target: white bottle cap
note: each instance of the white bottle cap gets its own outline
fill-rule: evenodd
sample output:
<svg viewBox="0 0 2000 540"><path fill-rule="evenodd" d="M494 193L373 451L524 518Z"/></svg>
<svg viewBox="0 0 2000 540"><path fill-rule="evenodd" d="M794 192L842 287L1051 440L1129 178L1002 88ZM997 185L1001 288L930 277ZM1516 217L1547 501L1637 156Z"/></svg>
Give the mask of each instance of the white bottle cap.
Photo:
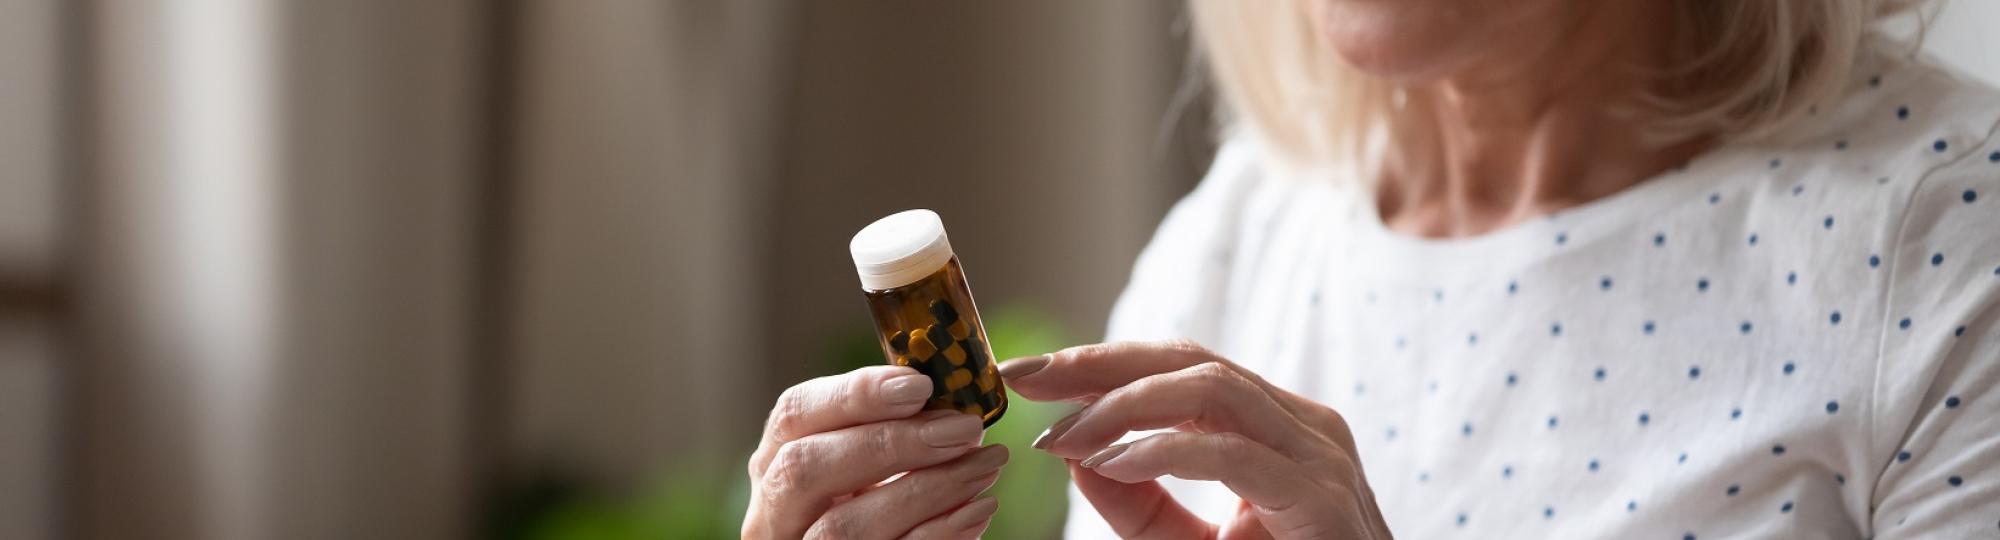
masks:
<svg viewBox="0 0 2000 540"><path fill-rule="evenodd" d="M879 219L856 233L850 243L850 251L864 290L886 290L914 283L934 273L948 262L953 255L941 219L933 211L914 208Z"/></svg>

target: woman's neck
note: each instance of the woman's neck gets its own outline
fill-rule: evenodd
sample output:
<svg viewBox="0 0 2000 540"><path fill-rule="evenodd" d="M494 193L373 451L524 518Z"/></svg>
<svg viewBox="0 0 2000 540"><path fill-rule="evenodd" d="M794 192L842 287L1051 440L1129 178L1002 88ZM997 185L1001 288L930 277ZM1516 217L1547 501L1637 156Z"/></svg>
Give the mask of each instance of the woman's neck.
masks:
<svg viewBox="0 0 2000 540"><path fill-rule="evenodd" d="M1653 30L1665 26L1638 10L1599 10L1578 21L1550 21L1575 31L1525 37L1489 51L1490 61L1478 61L1448 77L1406 91L1394 142L1387 147L1378 183L1377 203L1386 226L1399 233L1423 237L1457 237L1477 235L1607 196L1688 160L1710 144L1705 139L1663 144L1648 139L1631 100L1644 92L1649 81L1642 68L1664 68L1664 39Z"/></svg>

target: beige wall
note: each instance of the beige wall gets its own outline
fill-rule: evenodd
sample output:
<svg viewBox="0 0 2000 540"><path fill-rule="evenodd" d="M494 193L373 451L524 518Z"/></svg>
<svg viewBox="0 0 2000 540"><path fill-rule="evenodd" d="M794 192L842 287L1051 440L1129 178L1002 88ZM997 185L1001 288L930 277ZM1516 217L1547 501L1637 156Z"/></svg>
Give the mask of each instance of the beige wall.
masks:
<svg viewBox="0 0 2000 540"><path fill-rule="evenodd" d="M526 59L521 193L515 215L522 230L510 441L516 461L579 464L600 481L629 485L679 451L747 449L776 390L805 377L834 334L865 331L867 323L845 246L851 232L892 210L925 205L943 212L985 305L1030 303L1058 315L1077 338L1094 338L1137 250L1166 206L1190 185L1201 161L1164 142L1169 97L1181 81L1174 3L1034 1L1001 3L810 2L777 11L740 3L666 9L619 3L537 4L525 18L538 21Z"/></svg>
<svg viewBox="0 0 2000 540"><path fill-rule="evenodd" d="M773 150L768 127L782 90L774 86L782 11L765 2L666 3L576 2L528 4L522 15L520 92L509 108L519 121L517 152L505 158L518 176L510 215L518 238L507 262L515 269L507 285L514 298L504 338L508 352L506 441L509 460L522 468L559 465L613 487L631 487L683 449L739 429L753 366L763 353L751 324L759 318L755 292L761 285L754 247L764 240L768 208L762 202Z"/></svg>
<svg viewBox="0 0 2000 540"><path fill-rule="evenodd" d="M776 329L773 373L780 382L804 377L806 360L826 351L829 336L869 329L846 248L847 237L873 219L904 208L927 207L941 212L983 307L1025 303L1052 313L1074 339L1094 340L1137 252L1168 205L1188 188L1204 164L1200 124L1207 112L1198 105L1186 115L1193 125L1178 125L1168 102L1182 82L1183 49L1174 30L1179 11L1174 3L1037 1L994 3L809 3L803 12L786 153L773 214L779 235L769 242L772 329Z"/></svg>
<svg viewBox="0 0 2000 540"><path fill-rule="evenodd" d="M60 516L80 538L448 538L470 534L491 475L565 464L601 488L631 488L686 451L747 449L776 390L804 377L830 336L867 328L844 246L853 229L891 210L923 205L943 211L986 306L1029 302L1055 315L1077 339L1092 339L1150 227L1204 166L1200 139L1165 136L1172 127L1199 133L1200 108L1186 126L1169 117L1168 100L1182 82L1174 2L517 2L506 8L475 2L288 4L216 0L169 7L112 2L77 11L80 125L75 226L77 316L57 324L0 322L0 354L48 359L48 338L75 334L83 351L65 373L82 392L60 395L47 371L0 366L9 400L65 399L72 423L36 442L75 441L66 508L0 512L0 527L47 531L39 517ZM54 194L55 157L36 162L53 88L8 87L7 166L41 183L6 183L9 206ZM53 256L55 203L42 200L0 222L0 267L32 267ZM33 468L54 446L0 445L0 503L53 475ZM27 406L0 413L0 431L49 433L42 414ZM9 72L52 67L48 56L0 56ZM52 33L6 33L6 40L53 39Z"/></svg>
<svg viewBox="0 0 2000 540"><path fill-rule="evenodd" d="M0 77L7 82L0 85L0 537L33 540L54 537L59 462L56 447L58 361L53 334L56 329L47 299L56 286L55 264L59 257L58 162L56 133L60 100L56 91L58 74L58 5L52 0L0 1Z"/></svg>
<svg viewBox="0 0 2000 540"><path fill-rule="evenodd" d="M493 473L564 463L611 490L635 486L673 457L695 449L743 450L779 388L808 376L834 337L868 329L844 245L870 219L907 207L931 207L943 213L984 307L1029 304L1052 314L1074 340L1094 340L1136 253L1161 215L1207 165L1203 104L1177 112L1170 101L1185 79L1179 3L1150 1L872 2L350 2L295 4L226 0L175 4L92 2L62 22L63 1L0 2L0 237L0 537L118 538L447 538L468 535ZM1930 44L1944 58L2000 81L1985 23L1997 15L1991 2L1958 0L1941 14ZM61 71L74 68L88 87L61 89ZM64 118L66 98L90 114Z"/></svg>
<svg viewBox="0 0 2000 540"><path fill-rule="evenodd" d="M71 492L70 533L83 538L451 538L471 531L473 500L468 463L467 362L476 146L482 12L470 2L284 4L223 0L182 4L101 3L77 12L88 45L72 54L91 85L75 92L90 111L78 146L78 248L79 356L71 365L75 474L63 480Z"/></svg>
<svg viewBox="0 0 2000 540"><path fill-rule="evenodd" d="M1993 33L1993 25L2000 20L2000 2L1989 0L1933 0L1939 3L1925 38L1924 48L1927 53L1952 66L1965 70L1976 78L1990 85L2000 85L2000 53L2000 38ZM1898 34L1908 35L1915 27L1908 19L1891 26Z"/></svg>

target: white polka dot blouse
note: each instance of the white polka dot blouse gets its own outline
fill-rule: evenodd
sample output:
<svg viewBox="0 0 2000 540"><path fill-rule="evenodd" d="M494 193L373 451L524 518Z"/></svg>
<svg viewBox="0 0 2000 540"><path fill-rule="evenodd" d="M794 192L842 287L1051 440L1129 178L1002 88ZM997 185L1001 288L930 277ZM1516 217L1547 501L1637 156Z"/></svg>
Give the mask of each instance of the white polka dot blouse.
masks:
<svg viewBox="0 0 2000 540"><path fill-rule="evenodd" d="M1108 339L1194 339L1278 384L1338 409L1350 423L1367 476L1393 532L1404 538L2000 538L2000 142L2000 93L1878 43L1861 63L1844 101L1820 106L1776 143L1726 145L1615 195L1481 236L1446 241L1389 233L1357 182L1285 168L1249 136L1228 141L1202 184L1172 210L1141 257L1112 315ZM1214 521L1227 519L1238 500L1218 484L1167 480L1177 500ZM1073 491L1068 531L1071 538L1115 537Z"/></svg>

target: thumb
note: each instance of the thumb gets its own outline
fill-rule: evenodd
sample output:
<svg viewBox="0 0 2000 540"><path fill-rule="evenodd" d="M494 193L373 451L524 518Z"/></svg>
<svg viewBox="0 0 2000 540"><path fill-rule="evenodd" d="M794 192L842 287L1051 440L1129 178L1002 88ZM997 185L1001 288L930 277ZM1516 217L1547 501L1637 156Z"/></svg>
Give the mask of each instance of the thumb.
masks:
<svg viewBox="0 0 2000 540"><path fill-rule="evenodd" d="M1201 519L1172 498L1170 494L1155 479L1129 484L1098 475L1095 471L1082 467L1079 460L1066 460L1074 482L1084 497L1121 538L1164 539L1207 538L1215 532L1215 526Z"/></svg>

